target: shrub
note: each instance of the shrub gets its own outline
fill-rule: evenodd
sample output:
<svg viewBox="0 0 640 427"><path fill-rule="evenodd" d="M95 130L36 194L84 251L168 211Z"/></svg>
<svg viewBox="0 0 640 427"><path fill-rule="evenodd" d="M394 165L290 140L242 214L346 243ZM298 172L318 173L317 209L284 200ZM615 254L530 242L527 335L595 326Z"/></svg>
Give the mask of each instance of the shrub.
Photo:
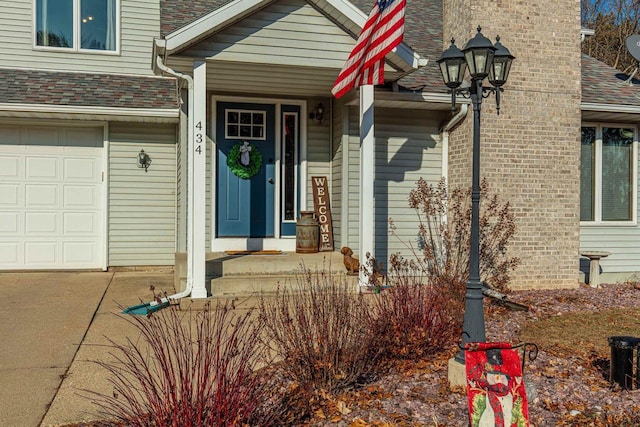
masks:
<svg viewBox="0 0 640 427"><path fill-rule="evenodd" d="M408 242L410 249L419 256L417 265L429 278L441 284L451 281L467 283L469 273L469 248L471 217L470 190L453 189L449 192L443 178L435 187L421 178L417 183L417 187L409 193L409 206L417 212L418 224L417 248ZM511 273L521 261L516 257L510 257L507 253L508 244L516 232L514 217L509 202L502 202L496 194L490 194L488 183L484 179L480 188L484 195L480 208L480 273L481 281L485 282L498 291L507 292ZM391 223L391 233L395 231L394 223Z"/></svg>
<svg viewBox="0 0 640 427"><path fill-rule="evenodd" d="M422 270L413 261L402 259L398 256L391 256L390 269L387 279L389 286L386 291L376 296L374 323L377 332L378 345L389 357L403 359L418 359L435 354L450 347L459 338L461 331L465 283L453 279L441 284L437 283L433 280L427 281Z"/></svg>
<svg viewBox="0 0 640 427"><path fill-rule="evenodd" d="M256 370L264 360L265 348L260 338L262 322L249 311L239 316L232 308L232 302L218 303L212 311L208 303L201 312L181 311L175 305L147 317L129 316L124 319L136 327L142 339L135 342L129 337L124 345L110 340L110 355L113 360L96 362L108 371L113 388L113 396L99 394L92 399L106 416L129 426L234 426L246 423L264 426L275 425L274 416L278 402L267 398L271 391L270 377L261 371L257 375Z"/></svg>
<svg viewBox="0 0 640 427"><path fill-rule="evenodd" d="M265 337L273 346L273 350L282 362L283 374L300 393L310 399L347 389L362 381L375 372L379 355L373 344L373 337L370 319L370 309L362 294L354 292L345 281L339 282L330 273L314 272L304 269L290 289L280 287L274 297L262 298L260 308L265 327Z"/></svg>

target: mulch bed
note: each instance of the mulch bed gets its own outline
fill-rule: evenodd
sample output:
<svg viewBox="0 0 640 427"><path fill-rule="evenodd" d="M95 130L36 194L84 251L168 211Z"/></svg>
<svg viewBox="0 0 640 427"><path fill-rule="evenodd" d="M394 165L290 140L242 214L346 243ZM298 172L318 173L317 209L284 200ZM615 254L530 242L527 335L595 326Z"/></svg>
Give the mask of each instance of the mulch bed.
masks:
<svg viewBox="0 0 640 427"><path fill-rule="evenodd" d="M540 348L536 361L527 361L524 369L525 381L535 390L528 396L530 420L532 426L640 426L640 390L621 390L619 386L612 386L608 380L609 360L586 352L578 345L571 351L554 348ZM465 426L469 422L465 390L450 390L447 380L447 359L453 355L453 353L414 363L400 364L388 374L362 388L328 400L325 406L317 410L312 420L305 425L314 427L327 426L351 427L372 426ZM487 340L519 342L518 333L527 323L554 316L578 312L597 312L602 310L629 307L639 308L640 291L632 284L602 285L599 290L584 286L571 290L544 290L513 292L509 298L531 308L528 312L509 311L486 303Z"/></svg>
<svg viewBox="0 0 640 427"><path fill-rule="evenodd" d="M468 426L468 412L465 389L450 390L447 379L447 361L456 352L452 349L451 353L416 362L397 363L389 373L358 389L336 396L326 396L323 405L317 408L311 420L305 423L304 427L322 427L326 426L345 427ZM525 381L534 390L528 397L531 426L640 426L640 390L621 390L619 386L612 386L608 380L609 360L590 354L578 345L570 351L560 348L541 348L535 361L527 361L524 369ZM529 312L510 311L489 303L485 303L487 339L491 341L503 341L520 342L518 334L526 324L551 317L580 312L598 312L603 310L640 307L640 291L636 284L603 284L599 290L584 286L571 290L543 290L514 292L509 297L512 301L529 306ZM100 427L113 424L83 423L72 427ZM576 330L576 335L584 331Z"/></svg>

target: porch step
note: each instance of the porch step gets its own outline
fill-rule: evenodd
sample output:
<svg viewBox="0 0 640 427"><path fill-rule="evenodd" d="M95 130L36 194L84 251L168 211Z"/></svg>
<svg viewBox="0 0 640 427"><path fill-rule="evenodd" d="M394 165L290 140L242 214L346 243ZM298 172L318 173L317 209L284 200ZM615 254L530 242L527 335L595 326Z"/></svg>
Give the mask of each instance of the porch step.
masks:
<svg viewBox="0 0 640 427"><path fill-rule="evenodd" d="M300 289L300 285L304 288L304 277L292 274L290 275L262 275L240 276L228 276L212 279L210 292L212 297L235 296L256 295L274 293L279 289L289 289L295 291ZM334 280L345 281L350 285L357 286L358 280L358 276L348 276L343 273L336 273L332 276Z"/></svg>
<svg viewBox="0 0 640 427"><path fill-rule="evenodd" d="M210 283L210 293L212 297L268 293L274 292L280 287L289 287L296 288L298 281L303 279L302 274L306 270L312 274L321 273L331 274L334 279L347 280L349 284L357 285L357 276L347 276L341 254L337 252L326 252L311 254L303 254L287 252L277 255L241 255L211 254L207 261L207 277L211 278Z"/></svg>

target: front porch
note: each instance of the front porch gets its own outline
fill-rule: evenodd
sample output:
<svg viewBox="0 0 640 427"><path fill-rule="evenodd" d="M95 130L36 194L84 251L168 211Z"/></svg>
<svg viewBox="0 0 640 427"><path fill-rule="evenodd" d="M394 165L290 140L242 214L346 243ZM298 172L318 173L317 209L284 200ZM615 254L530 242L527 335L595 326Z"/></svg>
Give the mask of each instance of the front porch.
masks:
<svg viewBox="0 0 640 427"><path fill-rule="evenodd" d="M275 292L278 287L296 285L304 270L314 273L318 272L330 274L339 280L346 280L356 288L358 280L358 276L347 276L343 261L343 255L337 251L305 254L293 252L285 252L265 254L245 254L237 255L225 252L211 252L206 254L206 281L207 295L211 297L220 297L244 295L251 295ZM175 262L174 285L177 292L182 292L186 288L187 274L187 253L177 253Z"/></svg>

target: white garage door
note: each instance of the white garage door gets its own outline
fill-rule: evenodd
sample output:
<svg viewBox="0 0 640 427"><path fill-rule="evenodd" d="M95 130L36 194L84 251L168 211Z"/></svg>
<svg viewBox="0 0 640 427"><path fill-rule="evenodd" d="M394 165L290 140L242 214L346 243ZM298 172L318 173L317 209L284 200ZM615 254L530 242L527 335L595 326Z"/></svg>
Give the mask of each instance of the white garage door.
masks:
<svg viewBox="0 0 640 427"><path fill-rule="evenodd" d="M57 269L100 268L104 262L102 165L103 161L103 128L67 127L0 126L0 269Z"/></svg>

